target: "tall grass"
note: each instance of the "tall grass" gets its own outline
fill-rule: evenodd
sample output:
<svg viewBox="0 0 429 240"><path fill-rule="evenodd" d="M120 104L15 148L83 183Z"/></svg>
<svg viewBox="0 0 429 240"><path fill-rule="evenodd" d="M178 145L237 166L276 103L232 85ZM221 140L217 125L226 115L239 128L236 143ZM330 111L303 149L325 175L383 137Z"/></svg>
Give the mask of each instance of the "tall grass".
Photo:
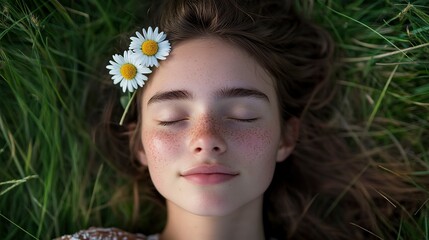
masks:
<svg viewBox="0 0 429 240"><path fill-rule="evenodd" d="M426 1L350 1L346 4L339 1L331 1L324 4L319 1L327 17L321 17L324 24L333 34L342 53L342 59L336 75L340 91L337 107L342 124L339 128L351 140L352 144L358 147L371 146L371 151L388 150L396 153L398 158L410 166L423 165L425 169L412 173L416 178L429 176L429 34L429 6ZM398 231L397 239L429 239L429 217L428 202L422 202L420 209L412 213L410 219L401 221ZM428 186L418 186L417 187L429 191ZM368 135L373 142L362 142L368 140Z"/></svg>
<svg viewBox="0 0 429 240"><path fill-rule="evenodd" d="M137 0L124 1L102 0L75 1L39 0L2 0L0 6L0 239L47 239L93 226L115 226L127 229L142 227L145 222L134 225L132 195L127 180L100 159L89 161L90 149L94 148L91 139L89 125L94 102L103 97L91 95L90 83L104 84L100 79L106 75L105 65L112 54L118 52L116 46L121 43L121 33L130 32L143 25L147 5ZM418 163L427 166L426 170L413 172L416 177L429 176L429 8L426 0L408 2L397 0L370 1L356 0L350 1L332 0L328 1L315 1L312 16L331 32L342 55L336 75L340 92L337 108L342 124L339 128L356 144L371 135L374 147L396 149L398 156L410 165ZM422 207L412 220L403 220L397 239L429 239L429 216L428 203L422 203ZM117 188L123 189L122 194L115 194ZM303 11L310 7L301 3ZM417 186L427 191L429 186ZM138 218L143 222L145 212Z"/></svg>

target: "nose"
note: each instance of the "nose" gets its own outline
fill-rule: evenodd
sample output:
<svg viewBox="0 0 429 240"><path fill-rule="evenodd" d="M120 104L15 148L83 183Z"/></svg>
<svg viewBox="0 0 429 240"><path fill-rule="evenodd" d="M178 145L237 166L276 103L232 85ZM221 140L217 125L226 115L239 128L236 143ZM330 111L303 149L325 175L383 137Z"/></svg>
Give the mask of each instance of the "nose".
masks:
<svg viewBox="0 0 429 240"><path fill-rule="evenodd" d="M226 142L225 141L223 132L219 123L216 123L214 119L208 118L203 118L196 123L195 126L191 132L190 150L191 150L193 154L202 155L208 155L212 154L219 155L225 152L227 148Z"/></svg>

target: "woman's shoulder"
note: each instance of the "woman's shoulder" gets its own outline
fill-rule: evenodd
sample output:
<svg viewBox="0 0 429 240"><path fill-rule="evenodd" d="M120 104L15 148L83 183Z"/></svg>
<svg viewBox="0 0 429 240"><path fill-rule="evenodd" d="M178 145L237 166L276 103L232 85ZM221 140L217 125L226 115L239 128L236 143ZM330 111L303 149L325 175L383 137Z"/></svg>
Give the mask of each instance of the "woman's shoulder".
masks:
<svg viewBox="0 0 429 240"><path fill-rule="evenodd" d="M121 230L117 228L97 228L93 227L87 230L83 230L73 234L69 235L65 235L54 240L90 240L94 239L109 240L158 240L158 235L152 235L148 236L141 234L137 234L131 233Z"/></svg>

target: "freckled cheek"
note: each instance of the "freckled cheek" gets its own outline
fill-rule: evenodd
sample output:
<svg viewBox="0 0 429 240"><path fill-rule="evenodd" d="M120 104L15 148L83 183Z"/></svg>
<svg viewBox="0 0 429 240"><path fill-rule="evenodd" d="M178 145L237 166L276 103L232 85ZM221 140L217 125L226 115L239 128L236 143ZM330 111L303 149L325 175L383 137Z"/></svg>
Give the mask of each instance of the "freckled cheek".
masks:
<svg viewBox="0 0 429 240"><path fill-rule="evenodd" d="M275 136L279 134L279 133L268 128L255 128L240 132L236 132L231 138L231 144L236 150L236 161L239 161L244 169L242 169L246 174L246 176L251 176L251 179L257 179L257 182L254 183L255 189L261 189L266 190L270 183L274 174L276 163L276 158L278 143Z"/></svg>
<svg viewBox="0 0 429 240"><path fill-rule="evenodd" d="M152 131L144 131L142 137L143 145L147 158L148 162L168 162L173 161L178 155L179 150L180 152L181 140L180 142L181 137L180 135L164 131L158 131L154 130Z"/></svg>
<svg viewBox="0 0 429 240"><path fill-rule="evenodd" d="M174 162L177 160L180 155L180 137L176 134L169 133L161 131L151 130L153 131L143 131L142 136L143 147L145 152L149 170L152 181L157 189L162 194L165 187L169 185L170 177L174 176L175 168Z"/></svg>
<svg viewBox="0 0 429 240"><path fill-rule="evenodd" d="M275 152L275 148L273 138L275 134L272 130L264 128L255 128L251 129L247 129L240 131L235 131L231 133L230 140L231 147L233 147L243 154L244 160L250 162L267 160L265 159L274 156Z"/></svg>

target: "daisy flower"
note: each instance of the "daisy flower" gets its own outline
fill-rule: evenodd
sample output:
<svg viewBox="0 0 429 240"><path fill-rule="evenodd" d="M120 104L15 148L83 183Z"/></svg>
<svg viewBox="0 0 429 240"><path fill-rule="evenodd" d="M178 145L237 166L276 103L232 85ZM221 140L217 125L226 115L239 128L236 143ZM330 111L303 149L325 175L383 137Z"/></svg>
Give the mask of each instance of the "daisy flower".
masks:
<svg viewBox="0 0 429 240"><path fill-rule="evenodd" d="M131 41L129 49L134 51L139 58L143 63L145 65L149 67L155 66L158 67L159 65L158 60L165 60L169 54L171 47L169 41L164 39L166 39L166 35L163 31L159 33L158 27L156 27L154 31L150 26L147 31L142 28L143 34L136 32L137 37L130 37Z"/></svg>
<svg viewBox="0 0 429 240"><path fill-rule="evenodd" d="M144 66L138 58L132 51L128 50L129 51L125 51L123 56L116 54L112 56L114 61L111 60L109 61L111 65L107 65L106 68L110 69L109 74L111 73L114 85L119 83L122 88L123 92L127 91L132 92L136 89L138 89L138 86L142 87L148 78L145 74L151 73L151 70L147 67Z"/></svg>

